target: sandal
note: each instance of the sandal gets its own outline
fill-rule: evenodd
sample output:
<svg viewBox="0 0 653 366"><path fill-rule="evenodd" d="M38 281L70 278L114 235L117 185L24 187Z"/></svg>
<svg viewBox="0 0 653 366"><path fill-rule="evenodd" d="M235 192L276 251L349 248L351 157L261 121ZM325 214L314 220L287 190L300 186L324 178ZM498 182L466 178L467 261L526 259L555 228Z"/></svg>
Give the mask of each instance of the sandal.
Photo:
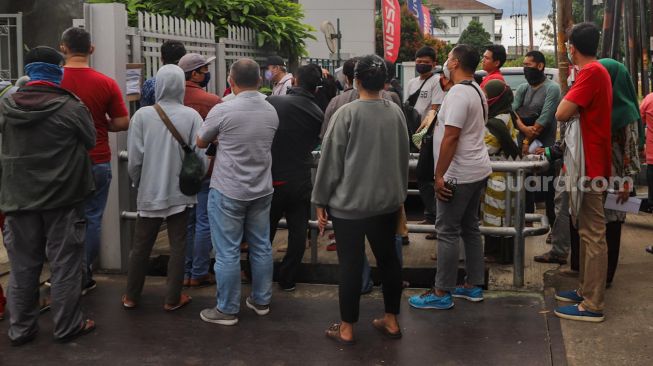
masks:
<svg viewBox="0 0 653 366"><path fill-rule="evenodd" d="M179 303L175 305L171 305L167 304L164 305L164 310L170 312L180 309L185 306L189 304L193 300L191 296L185 294L181 294Z"/></svg>
<svg viewBox="0 0 653 366"><path fill-rule="evenodd" d="M79 330L72 334L57 340L60 343L67 343L92 332L96 329L95 321L87 319L82 322L82 324Z"/></svg>
<svg viewBox="0 0 653 366"><path fill-rule="evenodd" d="M385 321L382 319L374 319L372 322L373 327L386 337L390 339L401 339L402 335L401 330L394 332L389 331L385 325Z"/></svg>
<svg viewBox="0 0 653 366"><path fill-rule="evenodd" d="M123 309L127 310L131 310L137 307L137 304L133 301L128 299L126 295L123 295L121 300L123 308Z"/></svg>
<svg viewBox="0 0 653 366"><path fill-rule="evenodd" d="M341 324L340 323L336 323L331 326L328 329L325 334L329 338L336 341L337 342L344 345L353 345L356 343L355 340L347 340L343 339L340 332L340 328Z"/></svg>

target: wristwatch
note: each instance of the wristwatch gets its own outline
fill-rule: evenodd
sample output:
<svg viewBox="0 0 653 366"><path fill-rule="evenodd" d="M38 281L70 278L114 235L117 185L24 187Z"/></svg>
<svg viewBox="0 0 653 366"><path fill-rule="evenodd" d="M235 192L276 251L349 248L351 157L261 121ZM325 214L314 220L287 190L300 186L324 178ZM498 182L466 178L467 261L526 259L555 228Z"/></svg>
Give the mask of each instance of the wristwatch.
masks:
<svg viewBox="0 0 653 366"><path fill-rule="evenodd" d="M528 139L525 139L521 142L525 145L529 145L530 143Z"/></svg>

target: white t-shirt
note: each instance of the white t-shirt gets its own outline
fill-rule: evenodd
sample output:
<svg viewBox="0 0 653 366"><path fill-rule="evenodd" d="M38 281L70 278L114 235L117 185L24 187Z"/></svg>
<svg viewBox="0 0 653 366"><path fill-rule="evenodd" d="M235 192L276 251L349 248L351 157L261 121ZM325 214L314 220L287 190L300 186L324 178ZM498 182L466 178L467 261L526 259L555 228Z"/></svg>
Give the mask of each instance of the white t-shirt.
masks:
<svg viewBox="0 0 653 366"><path fill-rule="evenodd" d="M441 145L445 131L445 125L457 127L461 129L460 135L456 151L448 170L445 174L445 181L454 177L458 184L464 184L478 182L489 176L492 172L489 155L484 141L486 116L483 110L483 104L487 115L488 106L485 96L476 82L473 82L473 86L458 84L452 87L448 92L441 106L434 132L434 159L437 166ZM481 98L477 92L475 88L480 92Z"/></svg>
<svg viewBox="0 0 653 366"><path fill-rule="evenodd" d="M414 107L420 115L423 118L430 109L433 104L441 105L445 97L445 93L442 89L439 82L440 78L440 74L435 74L428 79L420 91L419 97ZM411 79L408 83L408 93L405 98L407 98L418 90L424 81L418 77Z"/></svg>

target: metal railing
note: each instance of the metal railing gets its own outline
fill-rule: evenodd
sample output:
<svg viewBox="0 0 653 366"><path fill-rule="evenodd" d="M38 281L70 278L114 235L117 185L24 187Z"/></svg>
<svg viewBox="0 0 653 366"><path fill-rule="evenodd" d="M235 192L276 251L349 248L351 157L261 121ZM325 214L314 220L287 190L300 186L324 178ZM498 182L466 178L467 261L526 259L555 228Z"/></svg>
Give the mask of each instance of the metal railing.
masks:
<svg viewBox="0 0 653 366"><path fill-rule="evenodd" d="M531 236L540 236L548 233L550 224L546 215L525 213L525 186L524 182L527 174L545 171L549 168L549 162L544 159L527 158L514 160L495 160L491 161L492 172L501 172L506 174L506 181L514 180L517 187L514 199L516 212L512 213L512 204L505 204L505 226L500 227L480 226L481 234L505 237L510 237L514 238L513 285L521 288L524 284L525 252L525 238ZM311 218L309 222L310 234L311 264L318 264L318 225L315 214L315 207L313 206L311 212ZM409 233L436 233L435 225L407 224ZM121 218L127 220L133 220L137 218L137 212L122 211ZM411 154L409 162L409 170L414 171L417 165L418 154ZM506 188L506 202L512 202L513 199L511 189ZM314 169L319 162L320 152L313 152ZM128 161L128 155L126 151L121 151L118 158L122 161ZM284 218L277 227L287 228L287 224ZM408 190L408 194L419 195L419 190ZM541 224L534 227L526 227L526 222ZM333 229L330 221L326 229ZM315 168L311 177L315 180Z"/></svg>

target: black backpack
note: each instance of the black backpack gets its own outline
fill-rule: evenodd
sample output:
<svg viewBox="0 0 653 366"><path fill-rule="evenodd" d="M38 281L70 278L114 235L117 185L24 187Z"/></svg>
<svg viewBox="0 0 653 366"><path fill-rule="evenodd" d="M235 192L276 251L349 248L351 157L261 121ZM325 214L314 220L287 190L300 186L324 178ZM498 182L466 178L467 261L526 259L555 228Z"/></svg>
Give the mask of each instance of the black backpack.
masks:
<svg viewBox="0 0 653 366"><path fill-rule="evenodd" d="M411 152L417 152L418 148L413 144L411 136L416 133L417 130L421 124L422 118L418 111L414 107L417 102L420 93L422 89L425 84L434 74L433 74L426 79L425 79L418 90L414 93L410 95L406 101L403 106L403 110L406 121L411 149Z"/></svg>

